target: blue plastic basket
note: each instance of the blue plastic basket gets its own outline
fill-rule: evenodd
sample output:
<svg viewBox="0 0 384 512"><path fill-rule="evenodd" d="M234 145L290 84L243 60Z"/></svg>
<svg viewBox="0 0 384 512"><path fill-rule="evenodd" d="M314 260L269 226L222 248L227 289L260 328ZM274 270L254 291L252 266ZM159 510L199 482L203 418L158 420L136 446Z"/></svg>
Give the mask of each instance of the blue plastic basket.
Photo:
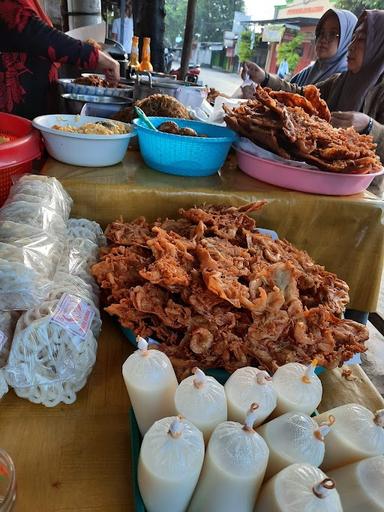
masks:
<svg viewBox="0 0 384 512"><path fill-rule="evenodd" d="M183 128L187 127L193 129L199 134L205 135L208 137L199 137L183 136L160 132L149 129L141 119L134 120L137 130L141 153L146 164L150 167L161 172L182 176L188 176L192 177L207 176L214 174L222 167L232 144L237 138L236 133L227 128L196 121L157 117L149 117L155 127L166 121L173 121Z"/></svg>

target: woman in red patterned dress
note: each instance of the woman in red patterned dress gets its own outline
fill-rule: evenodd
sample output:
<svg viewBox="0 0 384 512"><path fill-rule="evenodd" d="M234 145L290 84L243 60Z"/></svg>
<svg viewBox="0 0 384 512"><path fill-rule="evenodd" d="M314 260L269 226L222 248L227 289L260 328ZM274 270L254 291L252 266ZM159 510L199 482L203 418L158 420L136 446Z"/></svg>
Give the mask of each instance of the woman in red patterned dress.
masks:
<svg viewBox="0 0 384 512"><path fill-rule="evenodd" d="M90 45L70 37L52 27L52 23L41 8L37 0L0 0L0 111L17 114L31 119L34 117L48 112L48 100L50 91L57 78L57 71L60 63L69 63L83 69L96 70L102 70L106 75L108 81L115 82L119 80L119 64L109 56Z"/></svg>

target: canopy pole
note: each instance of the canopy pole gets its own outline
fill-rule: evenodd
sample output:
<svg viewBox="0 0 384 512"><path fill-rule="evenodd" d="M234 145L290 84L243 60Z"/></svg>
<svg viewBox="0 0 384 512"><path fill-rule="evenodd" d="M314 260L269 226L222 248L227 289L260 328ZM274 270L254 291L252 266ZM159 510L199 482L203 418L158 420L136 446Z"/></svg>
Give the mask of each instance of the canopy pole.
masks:
<svg viewBox="0 0 384 512"><path fill-rule="evenodd" d="M184 80L187 74L189 66L189 62L191 57L192 49L193 38L196 8L197 0L188 0L187 14L186 21L184 36L184 40L181 60L180 73L180 79Z"/></svg>
<svg viewBox="0 0 384 512"><path fill-rule="evenodd" d="M125 21L125 14L126 0L120 0L120 41L119 41L124 48L124 41ZM125 47L124 50L125 52Z"/></svg>

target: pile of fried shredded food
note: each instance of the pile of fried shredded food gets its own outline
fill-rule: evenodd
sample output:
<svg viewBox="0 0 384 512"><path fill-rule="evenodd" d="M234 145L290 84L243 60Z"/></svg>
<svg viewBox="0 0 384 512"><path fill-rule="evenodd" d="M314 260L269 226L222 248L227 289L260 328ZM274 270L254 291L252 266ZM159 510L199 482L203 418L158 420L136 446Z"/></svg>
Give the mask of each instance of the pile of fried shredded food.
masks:
<svg viewBox="0 0 384 512"><path fill-rule="evenodd" d="M353 128L335 128L329 123L331 115L325 101L321 99L319 90L312 84L303 88L303 96L297 94L281 91L273 91L267 88L257 87L255 94L255 99L250 100L233 109L227 105L223 105L226 115L225 120L228 126L243 136L284 158L292 160L304 161L322 170L341 173L349 173L364 174L378 172L381 168L381 162L375 151L376 145L370 135L361 135Z"/></svg>
<svg viewBox="0 0 384 512"><path fill-rule="evenodd" d="M274 372L280 365L294 361L309 363L316 358L320 365L330 368L340 365L354 354L365 350L364 341L368 339L368 332L365 326L340 318L349 300L347 284L317 264L305 253L284 240L275 240L256 231L256 221L247 214L260 209L266 202L260 201L240 207L209 206L180 210L180 219L159 219L150 225L143 216L129 223L118 220L109 225L106 232L110 245L105 249L100 261L93 266L92 271L103 291L108 313L117 316L122 326L132 329L136 335L152 338L162 343L157 347L169 356L180 379L189 374L194 365L204 368L222 367L231 372L240 367L252 365Z"/></svg>

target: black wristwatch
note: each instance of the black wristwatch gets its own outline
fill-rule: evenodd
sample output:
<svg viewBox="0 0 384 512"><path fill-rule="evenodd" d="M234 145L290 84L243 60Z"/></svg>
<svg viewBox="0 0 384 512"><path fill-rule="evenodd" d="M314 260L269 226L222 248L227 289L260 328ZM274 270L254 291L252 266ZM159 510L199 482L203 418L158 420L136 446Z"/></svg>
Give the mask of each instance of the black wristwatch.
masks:
<svg viewBox="0 0 384 512"><path fill-rule="evenodd" d="M373 120L370 116L369 121L367 126L360 134L369 135L372 130L373 124Z"/></svg>

